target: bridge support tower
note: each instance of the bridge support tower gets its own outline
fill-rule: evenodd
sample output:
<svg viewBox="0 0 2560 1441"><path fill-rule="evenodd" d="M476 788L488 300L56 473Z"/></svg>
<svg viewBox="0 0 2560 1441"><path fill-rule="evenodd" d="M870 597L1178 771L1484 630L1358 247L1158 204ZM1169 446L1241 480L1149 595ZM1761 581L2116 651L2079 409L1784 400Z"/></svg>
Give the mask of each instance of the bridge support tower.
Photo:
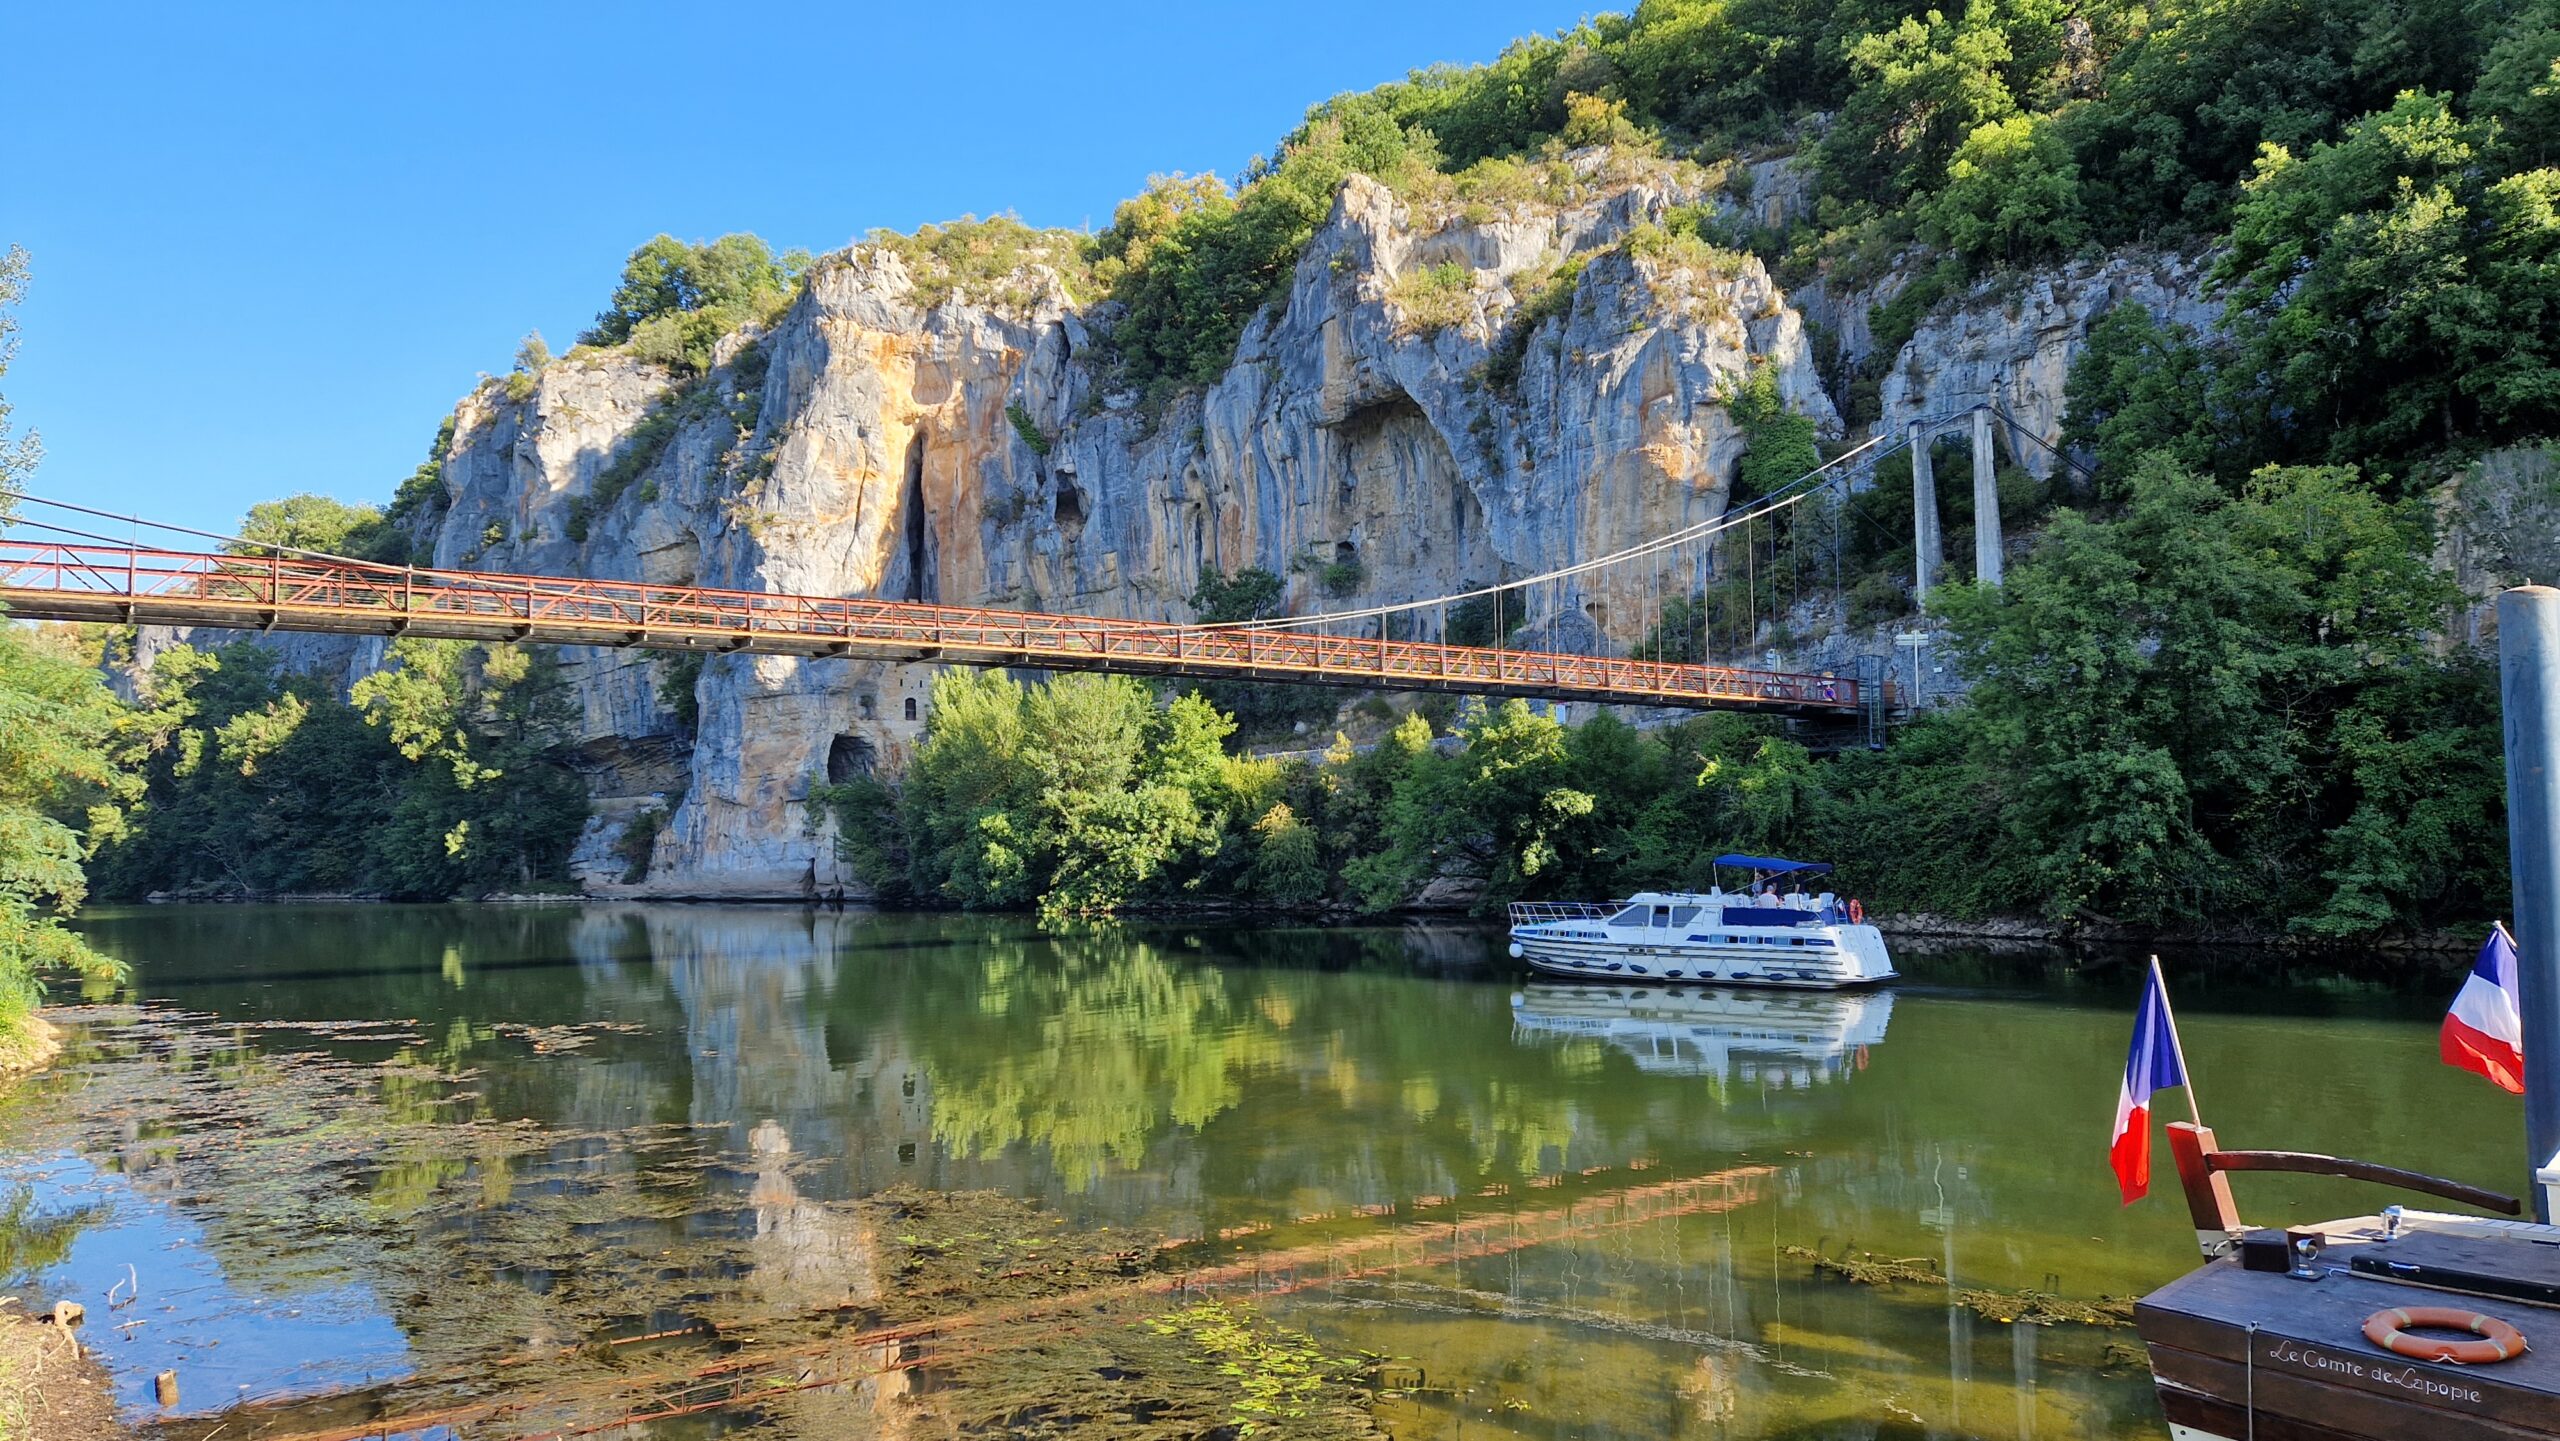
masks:
<svg viewBox="0 0 2560 1441"><path fill-rule="evenodd" d="M1997 491L1992 438L1992 412L1988 405L1977 405L1971 412L1971 437L1976 560L1975 573L1977 581L1994 586L2002 584L2005 554Z"/></svg>
<svg viewBox="0 0 2560 1441"><path fill-rule="evenodd" d="M1943 564L1943 544L1931 456L1934 433L1925 433L1921 421L1910 422L1907 432L1907 449L1912 470L1914 505L1915 604L1923 606Z"/></svg>
<svg viewBox="0 0 2560 1441"><path fill-rule="evenodd" d="M1997 587L2003 582L2005 549L1998 502L1991 408L1981 404L1969 412L1975 528L1975 579ZM1938 431L1920 420L1909 422L1906 437L1913 481L1914 507L1915 603L1923 606L1944 565L1944 544L1931 450Z"/></svg>

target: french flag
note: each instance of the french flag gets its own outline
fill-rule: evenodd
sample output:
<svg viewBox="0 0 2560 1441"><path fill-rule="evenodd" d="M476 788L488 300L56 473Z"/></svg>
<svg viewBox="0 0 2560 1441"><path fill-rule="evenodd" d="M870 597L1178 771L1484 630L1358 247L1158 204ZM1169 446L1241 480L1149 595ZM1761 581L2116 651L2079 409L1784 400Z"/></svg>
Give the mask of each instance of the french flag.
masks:
<svg viewBox="0 0 2560 1441"><path fill-rule="evenodd" d="M2440 1057L2446 1063L2478 1074L2510 1092L2524 1092L2518 956L2511 938L2503 925L2492 928L2443 1023L2440 1034Z"/></svg>
<svg viewBox="0 0 2560 1441"><path fill-rule="evenodd" d="M2119 1183L2124 1205L2148 1195L2151 1148L2150 1101L2155 1091L2187 1085L2187 1074L2161 974L2155 958L2139 1009L2119 1093L2110 1159Z"/></svg>

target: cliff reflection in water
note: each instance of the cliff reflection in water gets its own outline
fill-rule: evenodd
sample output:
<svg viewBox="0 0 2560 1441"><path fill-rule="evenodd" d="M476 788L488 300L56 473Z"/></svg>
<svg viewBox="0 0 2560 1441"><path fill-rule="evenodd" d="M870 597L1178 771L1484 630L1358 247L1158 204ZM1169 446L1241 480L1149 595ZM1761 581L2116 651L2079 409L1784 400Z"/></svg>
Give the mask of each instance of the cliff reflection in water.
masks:
<svg viewBox="0 0 2560 1441"><path fill-rule="evenodd" d="M580 926L581 955L600 976L620 977L637 941L683 1013L693 1122L726 1130L742 1152L764 1122L780 1125L809 1163L799 1183L830 1196L858 1195L901 1180L937 1187L994 1186L1183 1231L1466 1189L1645 1150L1640 1108L1584 1088L1591 1056L1512 1044L1498 987L1432 978L1482 969L1490 943L1476 930L1283 931L1252 935L1110 926L1051 936L1009 918L824 915L791 918L654 909L623 920L638 936L595 923Z"/></svg>

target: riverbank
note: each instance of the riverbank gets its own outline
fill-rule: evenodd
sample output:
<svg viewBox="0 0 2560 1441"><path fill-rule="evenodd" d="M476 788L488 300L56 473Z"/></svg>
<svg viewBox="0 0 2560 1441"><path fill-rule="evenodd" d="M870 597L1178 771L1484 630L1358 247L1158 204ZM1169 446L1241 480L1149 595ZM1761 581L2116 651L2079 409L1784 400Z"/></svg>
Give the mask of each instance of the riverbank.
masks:
<svg viewBox="0 0 2560 1441"><path fill-rule="evenodd" d="M15 1026L0 1025L0 1079L43 1069L58 1055L60 1044L58 1033L41 1015L30 1012Z"/></svg>
<svg viewBox="0 0 2560 1441"><path fill-rule="evenodd" d="M2350 954L2468 956L2480 945L2480 934L2460 931L2400 932L2353 939L2310 936L2240 924L2149 927L2094 920L2057 921L2021 916L1962 918L1919 913L1868 917L1888 938L1901 942L1951 942L2000 952L2009 948L2146 947L2248 948L2311 956ZM1131 904L1097 917L1142 921L1276 917L1313 924L1375 924L1394 921L1477 921L1499 925L1500 913L1477 914L1473 895L1426 894L1421 900L1373 914L1341 901L1290 904L1196 897L1179 905ZM867 896L753 891L706 893L698 889L613 886L586 891L497 892L451 902L496 905L673 904L715 906L860 907L905 914L938 914L956 908L881 904ZM185 894L155 892L145 904L404 904L393 897L355 893ZM1007 907L979 913L1037 915L1028 907Z"/></svg>
<svg viewBox="0 0 2560 1441"><path fill-rule="evenodd" d="M0 1301L0 1436L12 1441L123 1441L136 1435L117 1418L109 1374L79 1343L77 1334L28 1314L19 1300Z"/></svg>
<svg viewBox="0 0 2560 1441"><path fill-rule="evenodd" d="M1922 914L1869 918L1891 940L1911 942L1947 942L1997 950L2007 947L2168 947L2245 948L2314 956L2347 953L2399 955L2466 956L2481 945L2482 934L2444 931L2383 934L2351 941L2242 926L2143 927L2096 921L2057 922L2017 917L1966 919Z"/></svg>

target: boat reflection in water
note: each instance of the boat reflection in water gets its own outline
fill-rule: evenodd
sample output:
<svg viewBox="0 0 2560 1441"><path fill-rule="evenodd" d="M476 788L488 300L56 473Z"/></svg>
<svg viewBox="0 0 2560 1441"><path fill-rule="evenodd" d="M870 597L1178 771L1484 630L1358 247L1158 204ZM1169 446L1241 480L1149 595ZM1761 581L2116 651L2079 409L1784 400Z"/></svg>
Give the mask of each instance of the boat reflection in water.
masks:
<svg viewBox="0 0 2560 1441"><path fill-rule="evenodd" d="M1894 1001L1890 991L1836 992L1778 991L1742 988L1532 983L1512 995L1514 1033L1593 1039L1628 1053L1641 1071L1663 1075L1696 1075L1807 1089L1865 1067L1867 1048L1883 1041Z"/></svg>

